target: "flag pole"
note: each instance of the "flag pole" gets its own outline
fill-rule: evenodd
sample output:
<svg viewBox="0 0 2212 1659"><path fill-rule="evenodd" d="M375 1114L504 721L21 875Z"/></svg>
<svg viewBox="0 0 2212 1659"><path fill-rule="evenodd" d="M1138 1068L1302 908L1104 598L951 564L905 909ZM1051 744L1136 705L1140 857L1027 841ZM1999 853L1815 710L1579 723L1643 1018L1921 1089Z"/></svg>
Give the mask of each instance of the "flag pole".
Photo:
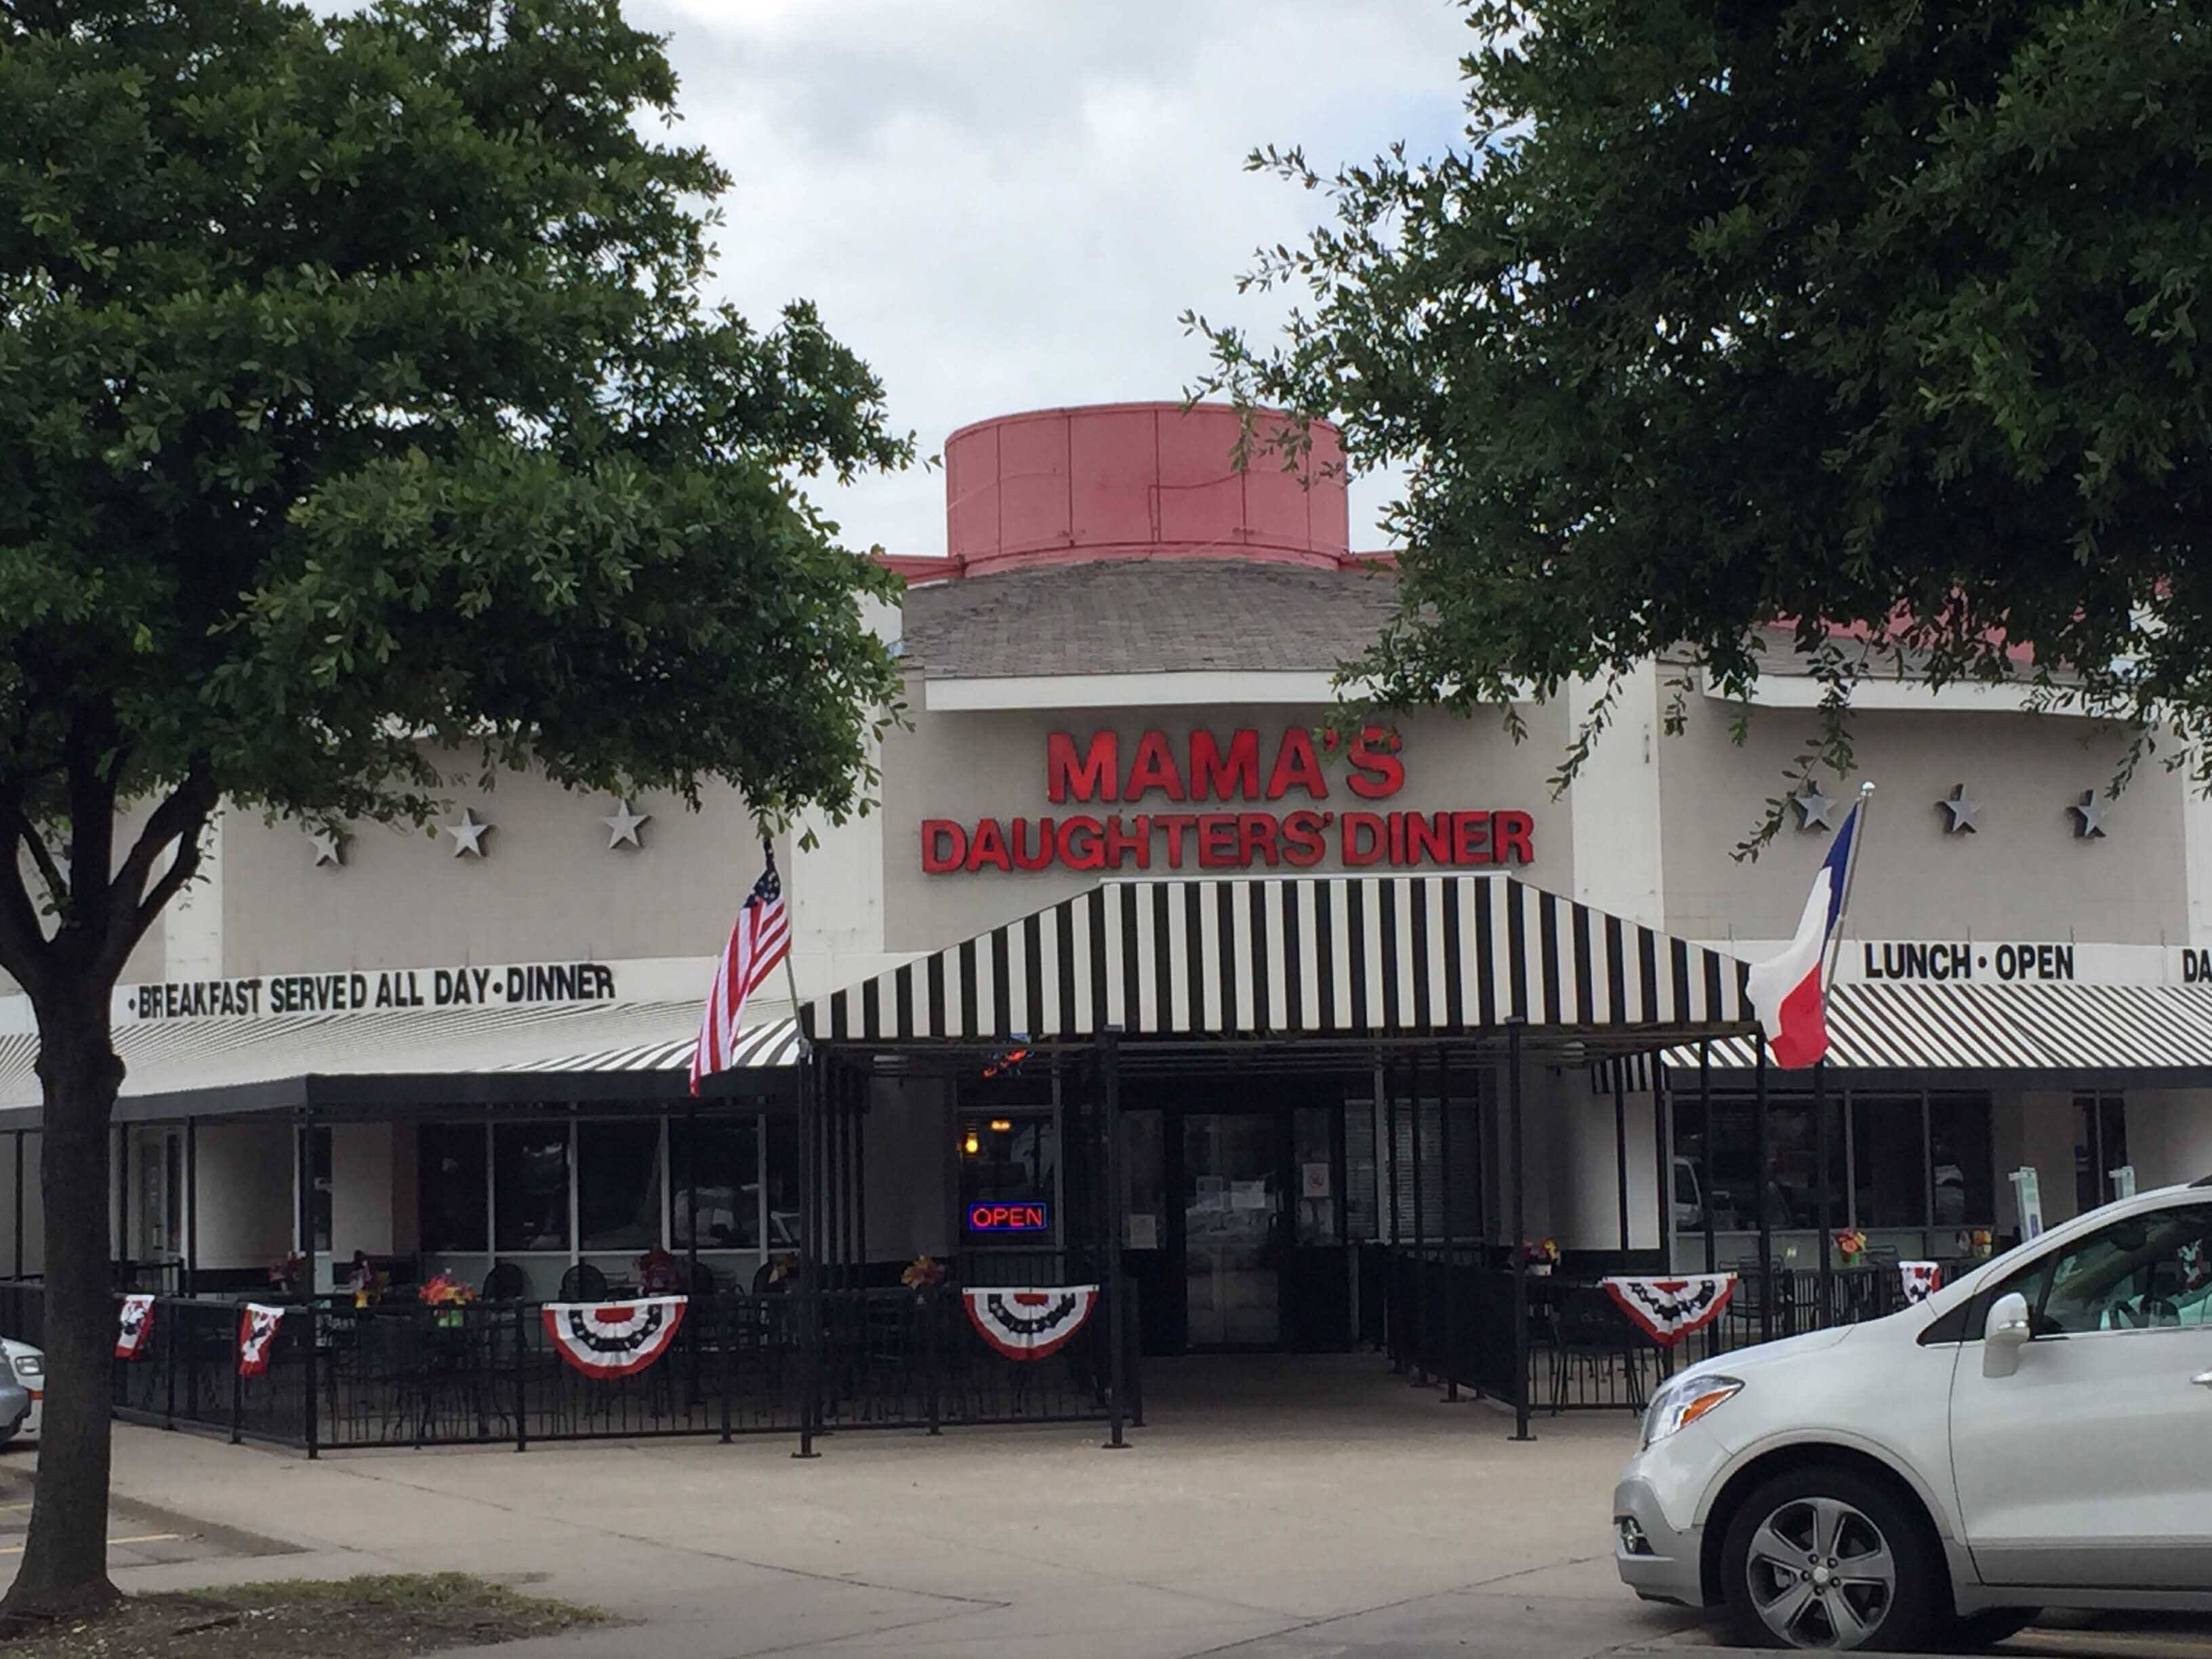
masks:
<svg viewBox="0 0 2212 1659"><path fill-rule="evenodd" d="M1875 787L1870 781L1862 783L1851 844L1848 855L1843 880L1843 891L1838 905L1836 924L1828 944L1827 958L1823 966L1822 982L1824 988L1833 982L1835 963L1839 953L1848 915L1848 906L1863 843Z"/></svg>

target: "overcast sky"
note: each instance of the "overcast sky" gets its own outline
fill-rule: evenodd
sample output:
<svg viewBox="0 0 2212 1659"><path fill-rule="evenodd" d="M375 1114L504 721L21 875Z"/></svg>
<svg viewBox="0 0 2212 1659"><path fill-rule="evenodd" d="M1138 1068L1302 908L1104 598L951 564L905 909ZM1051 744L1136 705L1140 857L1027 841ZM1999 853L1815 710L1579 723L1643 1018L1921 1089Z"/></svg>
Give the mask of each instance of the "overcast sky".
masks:
<svg viewBox="0 0 2212 1659"><path fill-rule="evenodd" d="M763 325L787 297L814 298L833 331L868 359L886 383L893 419L933 455L954 427L1000 413L1064 404L1176 397L1204 368L1204 353L1175 320L1187 306L1218 319L1264 320L1269 313L1232 287L1255 246L1294 237L1323 212L1321 198L1242 167L1257 143L1303 143L1316 165L1368 156L1399 137L1431 154L1458 136L1457 60L1469 41L1461 10L1443 0L629 0L633 19L665 35L683 81L681 137L706 144L736 177L720 248L718 289ZM914 555L944 551L942 474L915 471L817 492L853 544ZM1383 485L1354 488L1354 544L1374 547Z"/></svg>

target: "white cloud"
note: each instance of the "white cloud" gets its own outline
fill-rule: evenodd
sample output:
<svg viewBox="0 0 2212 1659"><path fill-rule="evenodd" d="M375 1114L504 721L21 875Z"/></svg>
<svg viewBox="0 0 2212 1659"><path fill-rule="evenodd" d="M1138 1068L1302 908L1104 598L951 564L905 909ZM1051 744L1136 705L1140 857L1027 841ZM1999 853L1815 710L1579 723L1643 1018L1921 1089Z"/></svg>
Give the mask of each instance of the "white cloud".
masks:
<svg viewBox="0 0 2212 1659"><path fill-rule="evenodd" d="M1321 198L1243 167L1255 144L1301 144L1323 171L1401 140L1431 154L1460 135L1459 58L1472 44L1456 0L629 0L632 21L665 37L683 82L677 141L704 144L732 174L714 289L763 325L789 297L815 299L831 330L869 360L886 384L894 418L933 454L954 428L1000 413L1064 404L1175 398L1205 368L1204 351L1175 321L1185 307L1264 329L1279 308L1233 290L1255 246L1295 240L1326 212ZM931 555L945 546L941 475L916 470L816 492L852 544ZM1353 495L1354 544L1371 548L1390 483L1370 480ZM343 9L350 0L311 0L322 11Z"/></svg>
<svg viewBox="0 0 2212 1659"><path fill-rule="evenodd" d="M933 453L954 427L1014 410L1060 404L1174 397L1204 368L1203 351L1175 323L1183 307L1265 324L1273 310L1233 290L1255 246L1295 238L1323 211L1320 199L1243 168L1246 153L1261 142L1301 143L1318 165L1371 155L1399 137L1431 151L1457 136L1459 57L1469 45L1462 12L1447 0L1280 0L1272 7L1190 0L633 0L634 20L664 34L683 80L681 139L704 143L734 175L718 263L718 290L761 322L793 295L815 299L833 331L867 357L886 382L895 419ZM908 554L943 550L942 477L918 471L821 494L851 542ZM1355 495L1355 541L1368 546L1389 486L1376 481Z"/></svg>

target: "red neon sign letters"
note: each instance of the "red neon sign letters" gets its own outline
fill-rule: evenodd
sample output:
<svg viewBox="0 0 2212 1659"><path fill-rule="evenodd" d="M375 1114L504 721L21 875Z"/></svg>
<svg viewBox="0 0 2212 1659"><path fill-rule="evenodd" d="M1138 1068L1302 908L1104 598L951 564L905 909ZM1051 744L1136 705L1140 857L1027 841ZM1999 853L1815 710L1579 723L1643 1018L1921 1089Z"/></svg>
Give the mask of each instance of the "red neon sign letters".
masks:
<svg viewBox="0 0 2212 1659"><path fill-rule="evenodd" d="M1534 818L1521 810L1346 811L1301 804L1284 811L1276 803L1331 801L1332 784L1320 756L1337 746L1332 736L1318 745L1307 728L1292 726L1267 747L1256 729L1191 732L1179 750L1164 732L1148 729L1126 747L1116 731L1049 734L1046 748L1047 799L1055 805L1143 805L1135 812L1078 811L1049 816L923 820L921 829L922 868L928 874L1032 872L1055 866L1073 871L1315 868L1334 852L1345 867L1477 868L1534 861ZM1335 784L1361 803L1385 801L1402 791L1407 776L1395 734L1370 726L1344 746L1345 768ZM1245 810L1178 810L1210 802L1242 804Z"/></svg>
<svg viewBox="0 0 2212 1659"><path fill-rule="evenodd" d="M1038 1232L1049 1231L1048 1206L1042 1202L1027 1203L988 1202L971 1203L966 1210L967 1230L976 1232Z"/></svg>

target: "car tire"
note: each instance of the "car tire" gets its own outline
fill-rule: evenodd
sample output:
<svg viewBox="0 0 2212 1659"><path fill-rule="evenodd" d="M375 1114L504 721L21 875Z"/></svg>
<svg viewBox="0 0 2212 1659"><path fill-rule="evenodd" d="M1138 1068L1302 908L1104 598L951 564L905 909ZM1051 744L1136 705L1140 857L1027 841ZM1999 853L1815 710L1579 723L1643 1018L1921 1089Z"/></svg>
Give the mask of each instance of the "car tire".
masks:
<svg viewBox="0 0 2212 1659"><path fill-rule="evenodd" d="M0 1430L0 1447L4 1447L15 1440L21 1431L19 1426Z"/></svg>
<svg viewBox="0 0 2212 1659"><path fill-rule="evenodd" d="M1721 1566L1725 1601L1734 1634L1746 1645L1771 1649L1908 1650L1926 1646L1948 1609L1948 1595L1936 1540L1916 1505L1887 1481L1842 1464L1814 1464L1784 1472L1759 1485L1737 1509L1723 1540Z"/></svg>
<svg viewBox="0 0 2212 1659"><path fill-rule="evenodd" d="M2040 1608L1986 1608L1971 1614L1957 1616L1945 1622L1939 1632L1940 1642L1939 1651L1954 1654L1978 1654L2027 1628L2039 1614Z"/></svg>

